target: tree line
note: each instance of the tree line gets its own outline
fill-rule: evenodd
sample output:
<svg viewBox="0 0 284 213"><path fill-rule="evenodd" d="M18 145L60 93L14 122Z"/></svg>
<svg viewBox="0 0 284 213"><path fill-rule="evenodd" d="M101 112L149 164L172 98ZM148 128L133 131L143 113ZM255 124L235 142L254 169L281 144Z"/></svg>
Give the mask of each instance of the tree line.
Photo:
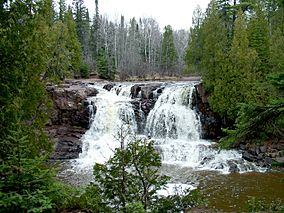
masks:
<svg viewBox="0 0 284 213"><path fill-rule="evenodd" d="M152 18L139 18L141 19L131 18L128 22L122 15L119 20L111 21L105 16L99 15L99 2L96 0L96 10L92 20L90 20L89 13L82 0L78 1L73 1L73 11L77 29L78 38L81 44L83 60L91 73L96 73L100 77L108 79L114 79L116 73L122 81L123 80L132 76L142 77L148 75L158 74L163 75L181 75L184 64L184 53L187 43L188 33L184 30L180 30L174 31L171 26L165 26L163 34L156 20ZM64 4L63 0L60 1Z"/></svg>
<svg viewBox="0 0 284 213"><path fill-rule="evenodd" d="M267 0L263 1L241 0L212 0L204 14L198 7L194 12L193 25L190 31L190 36L185 58L187 68L187 72L196 72L201 74L206 89L210 94L209 101L210 105L214 111L221 115L224 127L229 127L228 132L235 137L229 137L231 142L235 144L243 140L264 140L268 138L283 139L283 90L284 68L284 0Z"/></svg>

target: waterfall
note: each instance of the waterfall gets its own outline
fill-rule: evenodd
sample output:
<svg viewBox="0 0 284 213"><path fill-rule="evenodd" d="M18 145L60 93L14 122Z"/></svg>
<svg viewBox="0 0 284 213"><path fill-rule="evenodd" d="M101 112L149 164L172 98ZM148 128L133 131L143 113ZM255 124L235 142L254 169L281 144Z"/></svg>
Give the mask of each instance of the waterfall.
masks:
<svg viewBox="0 0 284 213"><path fill-rule="evenodd" d="M81 139L83 143L82 152L79 157L78 162L81 167L92 165L96 162L99 163L103 163L109 159L112 155L114 150L120 145L119 141L117 139L119 133L122 127L124 132L127 131L127 135L134 135L137 131L137 123L136 123L134 111L132 107L130 96L130 90L131 86L124 86L120 87L114 87L110 92L101 88L97 87L99 93L96 97L89 98L89 102L92 102L96 107L96 113L92 117L92 123L89 130L85 134Z"/></svg>
<svg viewBox="0 0 284 213"><path fill-rule="evenodd" d="M158 99L153 109L148 116L146 128L148 132L152 137L161 138L181 139L198 140L200 137L200 123L198 117L195 112L191 108L191 100L194 86L180 85L175 85L166 88Z"/></svg>
<svg viewBox="0 0 284 213"><path fill-rule="evenodd" d="M200 139L201 133L200 131L201 125L199 117L192 107L192 95L195 88L193 85L183 84L173 84L165 88L163 92L159 97L153 109L148 116L146 127L148 133L155 142L156 149L160 152L164 164L178 165L192 168L196 170L216 170L224 173L228 173L234 169L234 171L244 172L251 171L255 169L254 165L242 159L242 155L238 152L233 150L228 151L213 149L214 143Z"/></svg>
<svg viewBox="0 0 284 213"><path fill-rule="evenodd" d="M137 113L134 112L131 96L131 89L132 85L122 85L113 87L110 91L105 90L100 87L97 88L99 92L97 96L90 98L89 102L93 103L96 107L96 111L94 116L92 116L92 123L90 128L82 138L83 146L82 153L77 161L79 165L83 166L91 167L95 162L102 163L108 160L113 154L113 152L120 144L117 138L118 131L123 127L125 132L130 136L138 134L138 129L144 129L144 135L149 137L154 141L155 147L161 155L163 164L168 165L177 165L183 167L188 167L194 170L210 170L219 171L223 173L228 173L232 171L246 172L257 169L254 165L244 160L239 152L233 150L227 151L215 149L213 142L200 139L201 131L200 133L201 126L198 114L193 110L192 103L192 95L195 89L193 84L185 83L163 84L163 91L156 94L157 100L154 107L146 118L141 109L141 104L138 104L139 108ZM145 124L141 123L137 123L137 114L141 116L140 122L143 120ZM126 128L123 124L127 124Z"/></svg>

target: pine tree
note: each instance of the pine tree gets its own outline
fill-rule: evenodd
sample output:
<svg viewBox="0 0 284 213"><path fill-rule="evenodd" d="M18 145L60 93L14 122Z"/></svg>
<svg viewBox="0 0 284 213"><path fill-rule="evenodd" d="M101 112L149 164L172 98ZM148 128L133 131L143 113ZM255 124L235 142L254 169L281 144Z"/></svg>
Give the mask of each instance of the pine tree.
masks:
<svg viewBox="0 0 284 213"><path fill-rule="evenodd" d="M98 57L97 60L97 64L96 68L100 78L112 80L115 78L115 69L114 58L113 58L107 54L106 50L103 48L102 47L99 51Z"/></svg>
<svg viewBox="0 0 284 213"><path fill-rule="evenodd" d="M256 70L254 69L254 65L257 59L257 55L255 50L249 48L249 41L247 37L245 17L242 11L239 11L237 17L235 24L234 31L234 35L231 48L229 54L227 70L217 79L213 94L210 98L210 104L214 110L218 112L223 116L227 117L232 120L236 118L238 110L238 103L245 103L254 102L255 98L253 90L254 83L256 78Z"/></svg>
<svg viewBox="0 0 284 213"><path fill-rule="evenodd" d="M0 88L1 92L0 101L1 108L0 109L0 157L1 161L0 170L0 206L1 212L38 212L47 211L52 208L52 201L49 196L52 189L53 180L51 171L47 169L43 166L44 158L51 150L52 146L45 133L44 128L48 118L49 106L48 98L45 89L45 83L42 79L48 61L52 54L49 48L51 20L53 19L51 1L13 1L3 7L1 13L0 36Z"/></svg>
<svg viewBox="0 0 284 213"><path fill-rule="evenodd" d="M202 68L201 67L201 63L203 55L204 41L204 37L202 33L203 27L202 29L202 25L204 18L200 7L197 7L193 13L193 18L192 23L193 27L190 28L189 38L188 41L188 45L185 54L185 58L184 58L186 66L187 66L185 72L190 73L200 73Z"/></svg>
<svg viewBox="0 0 284 213"><path fill-rule="evenodd" d="M165 71L164 75L167 71L167 75L172 75L173 73L173 68L176 62L177 58L176 49L175 49L173 33L172 27L169 25L164 28L164 30L162 44L162 66Z"/></svg>
<svg viewBox="0 0 284 213"><path fill-rule="evenodd" d="M90 65L91 69L92 70L94 71L96 67L96 63L98 55L99 50L102 45L100 43L101 39L100 30L101 19L99 13L99 9L98 0L95 0L95 13L93 17L93 22L91 26L90 33L90 42L89 40L90 52L92 61Z"/></svg>
<svg viewBox="0 0 284 213"><path fill-rule="evenodd" d="M223 77L223 73L226 72L228 51L229 42L228 40L227 33L226 24L222 18L221 18L218 10L216 4L212 3L208 11L207 17L202 25L200 31L201 38L199 46L202 46L202 53L198 56L202 56L200 64L202 76L207 91L212 92L214 89L217 80Z"/></svg>
<svg viewBox="0 0 284 213"><path fill-rule="evenodd" d="M255 49L258 55L259 63L257 70L259 77L263 80L265 80L265 78L269 72L270 67L269 64L269 34L268 23L266 20L265 15L263 10L258 6L255 13L252 18L249 22L248 30L249 46Z"/></svg>
<svg viewBox="0 0 284 213"><path fill-rule="evenodd" d="M75 76L79 75L79 71L81 67L83 62L82 60L82 56L80 43L77 36L76 29L76 24L73 17L71 8L69 7L64 16L64 24L65 24L67 28L68 36L66 39L66 48L68 49L69 53L69 59L68 68L69 72L73 74Z"/></svg>
<svg viewBox="0 0 284 213"><path fill-rule="evenodd" d="M75 0L73 1L74 7L75 18L77 33L78 39L81 45L82 51L82 56L84 63L88 65L88 67L92 67L92 55L90 51L90 45L89 47L91 35L90 34L90 19L88 10L84 5L84 1L82 0Z"/></svg>
<svg viewBox="0 0 284 213"><path fill-rule="evenodd" d="M67 10L66 5L66 4L65 0L59 0L59 18L58 16L59 20L63 21L64 19L64 15L66 12L66 8Z"/></svg>
<svg viewBox="0 0 284 213"><path fill-rule="evenodd" d="M101 194L105 203L117 212L127 212L126 209L129 204L142 204L145 211L153 210L159 201L156 192L164 187L168 178L168 177L159 174L158 170L161 165L161 160L159 155L155 150L152 143L147 141L135 141L124 144L127 142L123 140L121 142L121 147L116 149L113 157L108 160L105 165L99 164L94 165L94 174L96 182L95 184L100 191Z"/></svg>

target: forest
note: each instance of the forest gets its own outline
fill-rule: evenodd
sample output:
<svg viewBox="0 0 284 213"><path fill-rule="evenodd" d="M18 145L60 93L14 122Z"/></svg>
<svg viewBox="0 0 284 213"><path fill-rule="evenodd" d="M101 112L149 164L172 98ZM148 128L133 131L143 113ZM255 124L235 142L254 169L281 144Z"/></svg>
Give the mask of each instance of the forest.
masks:
<svg viewBox="0 0 284 213"><path fill-rule="evenodd" d="M75 0L68 7L64 0L57 2L50 0L1 0L0 15L0 153L0 212L46 212L83 209L89 212L111 212L111 206L118 212L164 212L166 208L176 212L189 206L203 205L204 201L196 191L185 196L160 199L155 196L155 192L164 186L168 177L157 175L161 160L154 150L151 144L146 145L139 141L119 151L107 162L110 168L98 165L94 168L96 179L100 185L92 184L85 189L65 185L56 179L56 170L47 163L54 144L45 131L52 105L46 90L46 83L59 83L68 78L87 78L95 76L103 79L120 81L155 77L181 77L185 75L200 75L209 97L210 107L222 117L223 136L220 142L222 148L236 148L242 143L250 144L270 141L283 144L284 129L284 0L212 0L204 13L199 6L194 12L191 30L174 30L170 25L161 27L154 18L126 19L122 15L119 21L113 22L99 13L99 1L95 0L96 6L95 15L91 18L83 0ZM154 168L147 173L127 174L126 169L134 167L143 171L147 167ZM114 189L119 190L118 200L114 199L110 193ZM139 150L148 154L139 157ZM130 182L125 188L125 178ZM114 182L123 176L122 182ZM149 181L146 188L144 177ZM136 154L135 161L130 157ZM153 186L152 191L146 191ZM103 179L104 175L110 178Z"/></svg>

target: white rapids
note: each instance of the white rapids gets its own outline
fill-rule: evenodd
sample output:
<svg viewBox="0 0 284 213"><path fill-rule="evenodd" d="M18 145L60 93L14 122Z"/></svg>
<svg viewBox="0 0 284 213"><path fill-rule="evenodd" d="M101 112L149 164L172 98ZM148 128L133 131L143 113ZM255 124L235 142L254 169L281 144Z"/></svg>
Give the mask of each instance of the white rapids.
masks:
<svg viewBox="0 0 284 213"><path fill-rule="evenodd" d="M92 123L90 128L84 135L81 140L83 144L82 152L77 160L77 165L81 168L89 167L90 169L96 163L104 163L113 155L113 151L120 145L118 140L116 139L122 127L124 131L127 131L129 136L135 134L137 130L137 124L136 124L134 111L130 102L131 101L130 94L130 90L131 86L122 86L120 87L115 87L110 91L97 87L99 93L96 97L89 98L89 102L94 103L96 107L95 114L92 115Z"/></svg>
<svg viewBox="0 0 284 213"><path fill-rule="evenodd" d="M140 108L139 114L145 119L142 125L144 130L143 135L154 141L155 148L161 155L163 165L184 167L194 171L206 170L211 171L218 171L224 174L230 173L232 168L240 173L258 170L255 165L244 160L238 151L231 150L229 151L216 149L213 142L201 139L201 125L198 114L193 110L192 103L192 98L194 90L194 84L186 83L163 84L163 91L158 98L154 107L146 118ZM131 137L138 135L138 126L137 121L131 98L131 87L134 85L124 85L116 86L109 91L106 90L101 87L96 87L99 92L97 96L89 98L89 102L96 106L94 113L91 119L92 123L90 128L81 139L83 144L82 151L73 168L76 170L92 170L94 163L104 163L112 156L115 149L120 146L117 136L123 126L123 132L131 136L126 140L131 140ZM174 187L170 184L168 188L171 192Z"/></svg>

